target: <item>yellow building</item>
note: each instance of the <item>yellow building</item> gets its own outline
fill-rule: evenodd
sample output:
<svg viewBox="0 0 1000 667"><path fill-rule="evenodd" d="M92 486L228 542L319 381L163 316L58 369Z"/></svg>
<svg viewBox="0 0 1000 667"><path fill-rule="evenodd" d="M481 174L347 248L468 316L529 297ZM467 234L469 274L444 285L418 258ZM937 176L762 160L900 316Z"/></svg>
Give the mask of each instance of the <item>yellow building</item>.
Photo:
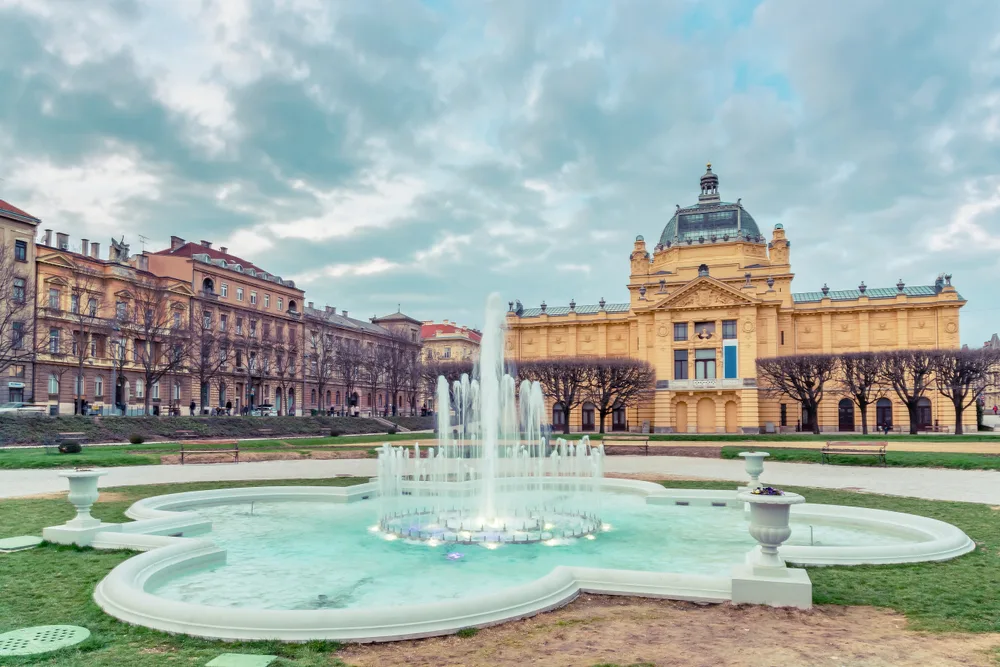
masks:
<svg viewBox="0 0 1000 667"><path fill-rule="evenodd" d="M755 359L791 354L848 352L908 348L959 348L959 310L965 302L951 284L951 275L939 276L933 285L868 288L862 282L854 289L793 292L790 243L781 224L775 225L768 241L739 199L734 203L721 201L718 178L708 165L696 205L676 209L650 254L642 235L636 238L630 257L629 302L553 307L526 308L512 304L508 317L507 355L515 360L578 355L629 356L650 362L656 370L656 389L651 399L638 407L614 415L613 428L659 432L748 433L806 429L799 406L786 398L765 397L757 388ZM820 408L819 421L823 431L860 431L861 420L850 400L832 383ZM909 426L906 408L891 391L870 408L869 425ZM931 390L919 410L922 429L953 427L953 407ZM593 429L593 406L584 404L571 417L572 429ZM967 426L975 430L975 412L966 411Z"/></svg>
<svg viewBox="0 0 1000 667"><path fill-rule="evenodd" d="M459 325L446 319L442 322L424 321L421 328L421 335L423 343L423 355L425 360L434 360L475 361L478 357L482 335L480 331Z"/></svg>

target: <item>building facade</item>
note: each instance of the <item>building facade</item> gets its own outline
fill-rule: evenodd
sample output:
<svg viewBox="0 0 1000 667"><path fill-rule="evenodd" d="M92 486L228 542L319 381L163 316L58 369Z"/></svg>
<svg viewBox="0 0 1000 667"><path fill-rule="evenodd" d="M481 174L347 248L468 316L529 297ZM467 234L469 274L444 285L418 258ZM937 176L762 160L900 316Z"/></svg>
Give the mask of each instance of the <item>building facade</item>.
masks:
<svg viewBox="0 0 1000 667"><path fill-rule="evenodd" d="M456 324L447 320L440 322L424 321L421 326L421 336L423 340L423 356L425 360L438 360L473 361L478 358L480 344L482 335L480 331Z"/></svg>
<svg viewBox="0 0 1000 667"><path fill-rule="evenodd" d="M420 357L419 322L400 313L367 321L349 317L347 310L338 314L333 306L316 309L313 302L308 302L304 314L306 362L304 372L308 408L320 413L367 416L384 414L412 414L416 413L418 396L413 383L411 361Z"/></svg>
<svg viewBox="0 0 1000 667"><path fill-rule="evenodd" d="M939 276L932 285L869 288L862 282L854 289L793 292L790 243L781 224L775 225L768 241L739 199L733 204L720 199L718 176L709 168L700 181L701 193L696 204L675 210L650 254L643 236L637 237L629 257L629 302L553 307L526 308L512 302L508 318L507 354L517 360L578 355L627 356L648 361L656 370L657 382L652 397L635 408L615 415L613 429L646 428L654 432L739 433L783 431L807 428L799 406L789 399L765 396L757 387L756 359L783 355L919 348L957 348L959 344L959 310L965 302L951 283L951 275ZM849 398L831 385L820 407L819 424L823 431L857 431L862 422ZM908 426L907 409L890 390L870 409L869 425ZM921 428L954 425L951 404L930 390L919 408ZM572 427L579 429L585 406L574 411ZM970 410L965 419L974 430L975 414Z"/></svg>
<svg viewBox="0 0 1000 667"><path fill-rule="evenodd" d="M35 327L36 357L33 392L36 403L48 403L50 414L73 414L82 410L107 414L136 414L144 411L148 402L150 414L180 414L191 400L190 384L180 350L187 347L189 311L193 293L187 282L150 273L146 256L130 257L128 244L112 241L106 258L100 257L100 245L84 239L73 242L67 234L57 233L53 242L52 231L48 229L36 249L37 314Z"/></svg>
<svg viewBox="0 0 1000 667"><path fill-rule="evenodd" d="M4 200L0 201L0 303L2 328L0 336L0 403L31 401L34 371L32 342L34 338L35 250L34 240L40 220Z"/></svg>
<svg viewBox="0 0 1000 667"><path fill-rule="evenodd" d="M226 247L214 248L210 241L190 242L172 235L170 248L148 254L149 270L155 274L185 282L192 293L190 316L197 325L193 328L194 346L189 390L200 413L220 409L235 413L265 408L280 415L302 414L303 378L302 363L303 331L302 318L303 292L295 284L230 253Z"/></svg>

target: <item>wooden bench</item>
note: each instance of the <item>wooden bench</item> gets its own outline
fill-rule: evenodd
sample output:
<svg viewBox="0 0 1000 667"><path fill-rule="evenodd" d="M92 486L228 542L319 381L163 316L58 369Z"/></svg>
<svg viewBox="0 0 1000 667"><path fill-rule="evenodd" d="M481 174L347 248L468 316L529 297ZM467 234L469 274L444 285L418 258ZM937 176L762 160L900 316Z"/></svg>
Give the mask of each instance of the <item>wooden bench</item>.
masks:
<svg viewBox="0 0 1000 667"><path fill-rule="evenodd" d="M262 428L257 430L257 435L264 439L272 439L274 436L274 430L270 428Z"/></svg>
<svg viewBox="0 0 1000 667"><path fill-rule="evenodd" d="M606 453L609 447L638 447L644 449L644 455L649 455L649 441L648 437L641 438L631 437L615 437L613 438L606 438L602 440Z"/></svg>
<svg viewBox="0 0 1000 667"><path fill-rule="evenodd" d="M886 454L887 442L874 442L828 441L821 451L821 460L823 464L828 463L830 455L875 456L880 461L883 466L887 466L886 459Z"/></svg>
<svg viewBox="0 0 1000 667"><path fill-rule="evenodd" d="M188 449L183 442L179 450L180 458L180 464L185 464L185 458L192 455L211 454L222 454L233 455L233 463L239 463L239 448L238 441L234 440L207 440L193 441L187 442L187 445L205 446L210 445L227 445L232 447L229 448Z"/></svg>
<svg viewBox="0 0 1000 667"><path fill-rule="evenodd" d="M176 440L189 440L194 439L197 435L196 431L190 430L179 430L174 433Z"/></svg>

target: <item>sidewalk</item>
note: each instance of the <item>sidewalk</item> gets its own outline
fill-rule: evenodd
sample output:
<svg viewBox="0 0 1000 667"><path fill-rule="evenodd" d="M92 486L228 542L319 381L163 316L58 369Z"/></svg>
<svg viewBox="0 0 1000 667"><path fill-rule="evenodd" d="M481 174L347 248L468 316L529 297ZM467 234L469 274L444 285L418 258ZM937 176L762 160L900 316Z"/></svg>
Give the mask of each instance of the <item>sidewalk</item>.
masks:
<svg viewBox="0 0 1000 667"><path fill-rule="evenodd" d="M767 484L809 486L833 489L846 489L935 500L962 501L1000 505L1000 471L972 471L923 468L885 468L766 462L762 481ZM100 487L174 483L181 482L328 478L339 474L369 477L376 475L376 459L335 459L252 462L236 464L212 464L121 467L107 469L108 474L100 479ZM743 461L685 457L649 456L613 456L606 459L605 472L688 478L724 480L744 483L747 479ZM0 498L63 492L67 490L67 482L53 469L40 470L0 470Z"/></svg>
<svg viewBox="0 0 1000 667"><path fill-rule="evenodd" d="M807 440L797 441L785 440L765 441L761 440L747 441L716 441L712 440L668 441L649 441L650 448L657 447L709 448L730 447L743 447L766 451L770 448L781 449L820 449L825 446L827 441L852 441L850 433L830 433L828 440ZM880 441L888 442L887 451L908 452L932 452L986 454L1000 454L1000 440L980 442L970 442L942 440L914 441L897 441L898 436L890 436ZM875 440L858 440L863 444L875 444ZM610 440L614 439L612 435L606 437Z"/></svg>

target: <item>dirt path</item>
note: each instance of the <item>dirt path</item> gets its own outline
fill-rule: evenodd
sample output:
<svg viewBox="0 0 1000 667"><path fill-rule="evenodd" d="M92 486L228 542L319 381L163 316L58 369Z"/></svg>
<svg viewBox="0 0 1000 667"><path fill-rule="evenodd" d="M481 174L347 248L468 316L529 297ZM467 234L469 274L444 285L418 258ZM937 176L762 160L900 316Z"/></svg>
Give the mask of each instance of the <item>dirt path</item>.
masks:
<svg viewBox="0 0 1000 667"><path fill-rule="evenodd" d="M378 645L354 645L337 654L347 664L358 667L429 667L449 666L584 667L603 664L702 667L769 667L779 665L802 667L903 667L996 666L990 652L1000 645L1000 635L921 633L906 630L906 618L893 612L865 607L822 606L806 611L724 605L701 606L689 603L630 598L586 595L562 610L482 630L473 637L461 638L456 636Z"/></svg>

